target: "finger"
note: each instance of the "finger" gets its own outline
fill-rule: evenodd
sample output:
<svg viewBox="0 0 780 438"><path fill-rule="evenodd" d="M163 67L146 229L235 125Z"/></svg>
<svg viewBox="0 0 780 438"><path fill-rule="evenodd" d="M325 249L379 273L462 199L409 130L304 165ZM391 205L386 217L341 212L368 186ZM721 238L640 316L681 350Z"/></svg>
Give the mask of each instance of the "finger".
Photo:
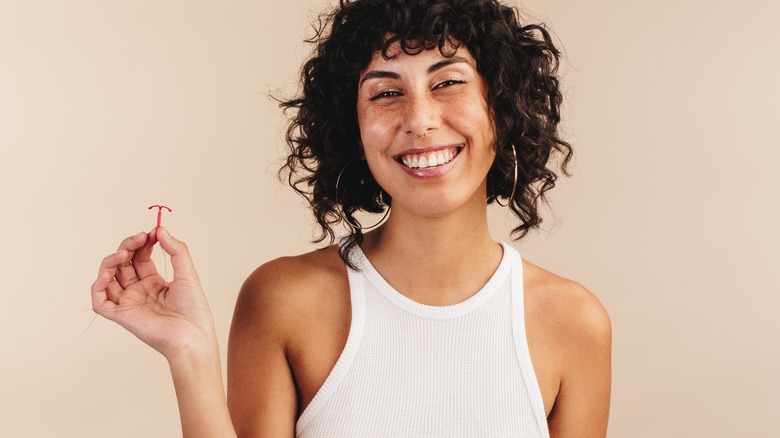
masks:
<svg viewBox="0 0 780 438"><path fill-rule="evenodd" d="M121 265L126 262L129 254L126 250L120 249L115 253L105 258L101 265L101 269L99 273L99 285L104 292L106 299L118 305L119 299L124 292L123 288L116 278Z"/></svg>
<svg viewBox="0 0 780 438"><path fill-rule="evenodd" d="M151 257L154 245L157 243L156 230L153 230L147 234L147 238L145 244L135 252L132 258L132 264L138 279L142 280L151 276L158 275L158 272L154 263Z"/></svg>
<svg viewBox="0 0 780 438"><path fill-rule="evenodd" d="M127 251L120 249L115 253L105 257L102 261L98 273L98 278L94 284L104 288L109 280L115 276L118 267L127 256ZM106 276L102 276L105 272ZM102 284L104 281L106 284Z"/></svg>
<svg viewBox="0 0 780 438"><path fill-rule="evenodd" d="M116 304L119 304L120 297L124 294L124 290L115 278L112 278L108 283L105 290L106 298Z"/></svg>
<svg viewBox="0 0 780 438"><path fill-rule="evenodd" d="M125 288L139 280L135 268L131 262L134 253L146 243L146 233L139 233L123 240L118 249L118 251L123 250L127 252L127 256L119 267L115 276L122 288Z"/></svg>
<svg viewBox="0 0 780 438"><path fill-rule="evenodd" d="M102 270L99 274L97 279L93 283L91 287L91 291L92 307L95 312L100 313L103 303L107 300L105 290L108 283L107 276Z"/></svg>
<svg viewBox="0 0 780 438"><path fill-rule="evenodd" d="M185 243L174 238L170 234L164 227L157 227L157 236L163 250L170 255L172 264L174 271L174 281L181 280L199 282L198 276L193 263L188 249Z"/></svg>
<svg viewBox="0 0 780 438"><path fill-rule="evenodd" d="M107 292L108 286L113 279L110 274L108 269L104 269L105 261L111 258L113 255L106 258L101 266L98 277L92 285L91 289L92 307L95 312L105 317L110 318L110 316L115 307L115 303L108 299Z"/></svg>

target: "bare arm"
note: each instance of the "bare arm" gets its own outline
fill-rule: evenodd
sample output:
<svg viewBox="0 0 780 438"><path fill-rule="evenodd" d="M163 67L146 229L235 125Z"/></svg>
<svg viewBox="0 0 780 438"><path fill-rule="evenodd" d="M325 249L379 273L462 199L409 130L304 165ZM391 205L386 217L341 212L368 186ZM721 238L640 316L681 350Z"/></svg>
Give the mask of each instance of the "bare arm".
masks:
<svg viewBox="0 0 780 438"><path fill-rule="evenodd" d="M171 237L165 229L158 228L149 233L140 233L124 240L117 251L103 260L96 280L91 289L93 308L95 312L119 324L166 357L169 363L179 406L183 436L188 438L199 437L220 438L236 436L227 406L221 375L219 354L212 316L186 245L180 241ZM172 282L166 282L159 274L151 259L152 249L158 238L163 250L170 254L175 276Z"/></svg>
<svg viewBox="0 0 780 438"><path fill-rule="evenodd" d="M225 397L218 346L215 341L208 350L199 352L190 351L178 357L168 359L178 403L183 437L188 438L205 437L236 437Z"/></svg>
<svg viewBox="0 0 780 438"><path fill-rule="evenodd" d="M567 340L563 344L564 357L562 367L560 389L548 421L551 438L602 438L606 437L610 401L611 383L611 326L609 318L601 303L586 289L578 285L570 296L565 319L568 323L562 329L561 336Z"/></svg>
<svg viewBox="0 0 780 438"><path fill-rule="evenodd" d="M297 274L284 269L285 262L277 260L261 266L247 279L241 290L236 304L228 349L228 403L238 435L242 437L294 437L298 405L297 394L292 372L286 357L287 341L291 335L299 305L292 299L295 295L289 286Z"/></svg>

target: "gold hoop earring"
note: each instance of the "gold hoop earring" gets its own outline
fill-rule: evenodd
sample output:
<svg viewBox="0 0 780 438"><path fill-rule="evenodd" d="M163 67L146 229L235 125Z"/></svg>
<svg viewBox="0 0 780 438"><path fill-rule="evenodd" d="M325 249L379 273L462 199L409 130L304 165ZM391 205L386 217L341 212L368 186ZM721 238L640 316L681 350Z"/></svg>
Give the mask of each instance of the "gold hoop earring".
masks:
<svg viewBox="0 0 780 438"><path fill-rule="evenodd" d="M517 157L516 150L514 144L512 144L512 150L514 158L515 165L514 166L514 176L512 190L509 199L506 204L502 204L499 200L498 196L495 196L495 202L499 205L503 207L509 206L512 202L515 195L517 185L518 173L518 167L519 165Z"/></svg>
<svg viewBox="0 0 780 438"><path fill-rule="evenodd" d="M340 180L346 168L354 162L359 160L359 158L355 158L351 160L342 168L337 177L335 185L335 195L338 211L341 218L344 221L354 230L364 231L373 229L382 224L389 214L390 212L390 206L386 209L385 213L379 221L368 227L362 227L358 224L352 222L343 211L342 204L339 198L339 186Z"/></svg>

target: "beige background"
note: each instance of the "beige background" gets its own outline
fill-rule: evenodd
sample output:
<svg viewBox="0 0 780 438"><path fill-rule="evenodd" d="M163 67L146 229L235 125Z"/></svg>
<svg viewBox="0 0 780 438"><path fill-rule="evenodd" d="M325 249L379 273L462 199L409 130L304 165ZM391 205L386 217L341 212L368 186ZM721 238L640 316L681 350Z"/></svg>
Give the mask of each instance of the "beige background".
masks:
<svg viewBox="0 0 780 438"><path fill-rule="evenodd" d="M0 224L3 234L0 283L0 436L159 437L178 435L178 415L166 364L161 357L107 320L92 320L88 290L100 261L124 236L153 227L156 215L145 207L164 202L175 210L163 220L175 234L189 243L211 302L224 351L235 296L245 276L265 260L310 249L311 219L300 200L273 177L280 161L282 118L267 92L295 90L298 67L308 50L301 42L316 11L332 1L214 1L0 0ZM551 196L555 215L540 232L518 245L528 259L585 284L599 296L611 314L614 330L614 384L609 437L689 437L780 436L777 416L780 361L779 196L780 143L777 139L780 65L778 55L780 8L774 0L734 2L596 0L587 2L527 0L522 5L553 28L565 48L566 132L577 151L575 177L563 181ZM509 224L503 211L490 212L495 238L506 241Z"/></svg>

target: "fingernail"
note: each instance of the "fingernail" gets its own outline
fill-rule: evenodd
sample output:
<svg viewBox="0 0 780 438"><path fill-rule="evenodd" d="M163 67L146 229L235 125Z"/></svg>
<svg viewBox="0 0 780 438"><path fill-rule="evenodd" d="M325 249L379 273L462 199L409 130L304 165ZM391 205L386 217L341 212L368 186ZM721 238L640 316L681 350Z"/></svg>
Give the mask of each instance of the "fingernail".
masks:
<svg viewBox="0 0 780 438"><path fill-rule="evenodd" d="M166 228L162 227L159 228L159 229L163 234L166 238L170 238L172 237L171 235Z"/></svg>

